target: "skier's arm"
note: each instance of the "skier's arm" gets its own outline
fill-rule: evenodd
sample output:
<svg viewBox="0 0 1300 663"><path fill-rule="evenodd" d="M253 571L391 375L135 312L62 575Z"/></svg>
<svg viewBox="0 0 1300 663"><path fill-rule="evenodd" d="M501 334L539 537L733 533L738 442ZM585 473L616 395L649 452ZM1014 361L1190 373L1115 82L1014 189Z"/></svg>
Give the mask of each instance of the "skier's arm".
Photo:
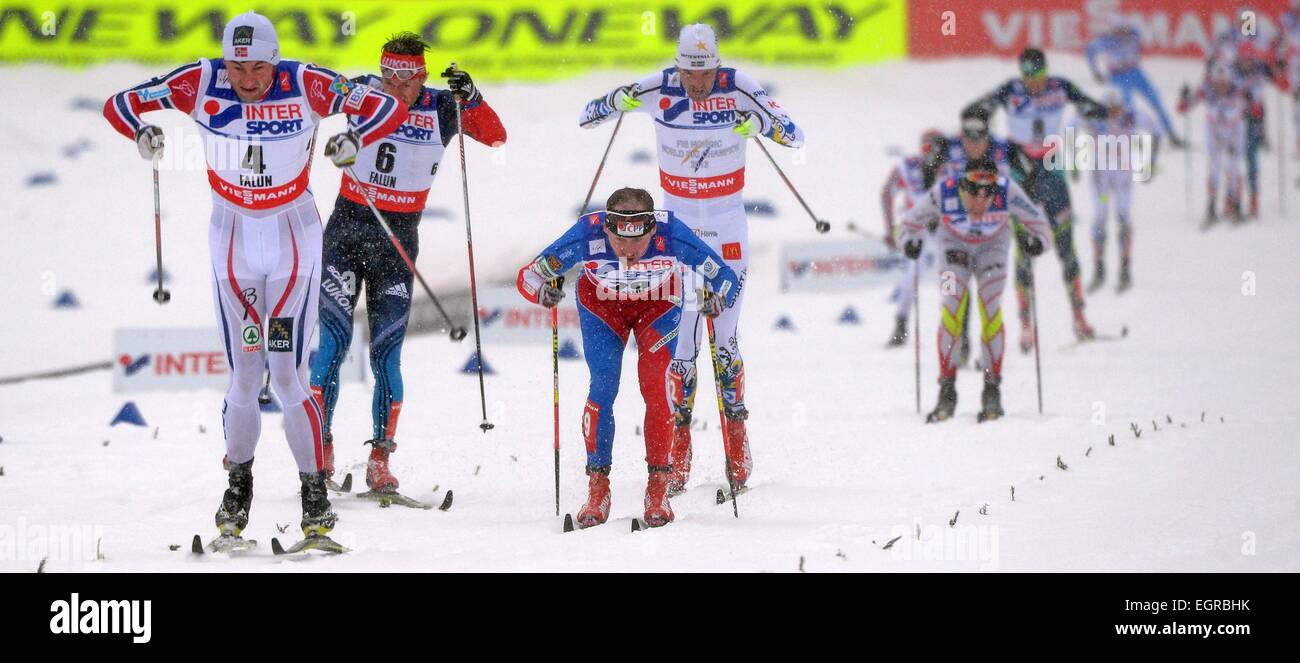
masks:
<svg viewBox="0 0 1300 663"><path fill-rule="evenodd" d="M1074 103L1077 111L1081 116L1091 119L1104 119L1108 114L1105 106L1101 104L1087 95L1070 81L1063 80L1068 100Z"/></svg>
<svg viewBox="0 0 1300 663"><path fill-rule="evenodd" d="M938 207L939 192L942 182L937 182L915 205L904 212L901 220L898 240L901 245L916 240L921 240L928 231L932 229L940 216L939 205Z"/></svg>
<svg viewBox="0 0 1300 663"><path fill-rule="evenodd" d="M355 117L355 122L350 122L350 129L356 136L361 146L366 146L390 134L408 118L408 108L395 98L367 85L357 84L333 71L310 64L305 64L300 71L302 86L313 112L319 117L342 113Z"/></svg>
<svg viewBox="0 0 1300 663"><path fill-rule="evenodd" d="M784 146L796 148L802 146L805 138L802 128L796 125L783 108L755 81L744 73L737 71L735 75L736 89L742 93L739 106L741 110L756 114L760 124L760 133L774 142Z"/></svg>
<svg viewBox="0 0 1300 663"><path fill-rule="evenodd" d="M881 192L882 216L884 220L884 241L892 249L897 248L895 237L894 201L896 193L906 185L902 177L899 166L895 166L889 175Z"/></svg>
<svg viewBox="0 0 1300 663"><path fill-rule="evenodd" d="M1005 107L1011 88L1011 82L1009 81L987 95L978 98L970 103L963 111L963 113L972 109L977 106L983 107L988 113L990 120L996 108Z"/></svg>
<svg viewBox="0 0 1300 663"><path fill-rule="evenodd" d="M148 125L141 117L143 113L160 110L173 109L192 116L198 94L209 75L210 64L202 59L178 68L167 74L156 77L112 96L104 103L103 114L115 131L135 141L141 129Z"/></svg>
<svg viewBox="0 0 1300 663"><path fill-rule="evenodd" d="M1105 80L1097 65L1096 56L1107 48L1108 44L1108 37L1104 35L1095 39L1088 44L1086 51L1087 64L1095 79L1101 82Z"/></svg>
<svg viewBox="0 0 1300 663"><path fill-rule="evenodd" d="M1023 243L1027 236L1037 238L1043 248L1048 246L1051 241L1051 231L1045 212L1037 204L1033 202L1020 186L1014 181L1008 180L1007 203L1017 241Z"/></svg>
<svg viewBox="0 0 1300 663"><path fill-rule="evenodd" d="M633 83L616 88L608 93L592 100L586 104L580 116L579 125L583 128L592 128L612 118L621 112L649 112L657 100L658 94L665 75L661 72L641 79ZM616 107L616 98L621 91L638 102L638 106L623 111Z"/></svg>
<svg viewBox="0 0 1300 663"><path fill-rule="evenodd" d="M483 144L498 148L506 142L506 131L495 111L490 107L480 93L474 101L461 101L461 117L466 135ZM449 90L438 90L436 103L443 146L449 145L456 132L456 96Z"/></svg>
<svg viewBox="0 0 1300 663"><path fill-rule="evenodd" d="M599 214L592 214L582 217L558 239L546 248L532 261L519 270L516 283L517 289L524 298L533 303L540 303L539 298L547 281L557 280L569 269L582 260L584 256L582 243L587 235L587 229L591 225L600 223Z"/></svg>
<svg viewBox="0 0 1300 663"><path fill-rule="evenodd" d="M741 282L737 275L714 250L697 237L693 230L674 217L670 217L674 247L673 253L681 264L691 269L696 278L703 278L706 291L722 298L727 308L734 305L741 289Z"/></svg>

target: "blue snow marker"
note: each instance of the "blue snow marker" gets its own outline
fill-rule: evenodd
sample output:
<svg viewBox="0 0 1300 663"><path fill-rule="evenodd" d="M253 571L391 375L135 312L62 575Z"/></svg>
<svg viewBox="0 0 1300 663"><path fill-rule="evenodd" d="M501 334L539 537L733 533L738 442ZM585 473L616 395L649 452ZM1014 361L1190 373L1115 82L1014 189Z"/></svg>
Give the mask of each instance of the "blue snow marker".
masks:
<svg viewBox="0 0 1300 663"><path fill-rule="evenodd" d="M80 301L71 290L63 290L56 299L53 305L56 308L63 308L74 309L80 307Z"/></svg>
<svg viewBox="0 0 1300 663"><path fill-rule="evenodd" d="M580 359L581 355L576 345L572 339L566 339L561 345L558 352L558 357L562 359Z"/></svg>
<svg viewBox="0 0 1300 663"><path fill-rule="evenodd" d="M110 425L111 427L120 423L126 423L142 427L147 425L134 401L128 401L122 407L113 419Z"/></svg>
<svg viewBox="0 0 1300 663"><path fill-rule="evenodd" d="M775 329L780 330L794 331L796 328L788 316L782 315L777 321L775 325Z"/></svg>
<svg viewBox="0 0 1300 663"><path fill-rule="evenodd" d="M38 172L30 175L25 185L29 188L55 184L57 181L57 176L52 172Z"/></svg>
<svg viewBox="0 0 1300 663"><path fill-rule="evenodd" d="M854 308L852 306L848 306L842 313L838 321L839 323L849 325L856 325L861 323L860 319Z"/></svg>
<svg viewBox="0 0 1300 663"><path fill-rule="evenodd" d="M149 284L154 284L156 285L158 277L158 269L156 268L151 269L147 277L145 282ZM163 283L167 283L171 281L170 273L164 267L162 271L162 279Z"/></svg>
<svg viewBox="0 0 1300 663"><path fill-rule="evenodd" d="M474 352L460 372L467 374L475 374L479 371L480 361L478 354ZM484 375L496 374L485 361L481 364Z"/></svg>
<svg viewBox="0 0 1300 663"><path fill-rule="evenodd" d="M772 203L766 200L745 200L744 207L747 214L762 216L776 216L776 208Z"/></svg>

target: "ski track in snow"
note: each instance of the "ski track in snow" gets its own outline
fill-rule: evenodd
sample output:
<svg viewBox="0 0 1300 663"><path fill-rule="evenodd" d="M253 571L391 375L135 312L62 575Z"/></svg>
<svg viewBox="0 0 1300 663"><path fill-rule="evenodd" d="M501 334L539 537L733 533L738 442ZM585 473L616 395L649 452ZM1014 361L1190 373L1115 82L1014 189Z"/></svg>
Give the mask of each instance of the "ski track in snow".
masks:
<svg viewBox="0 0 1300 663"><path fill-rule="evenodd" d="M707 367L696 412L709 428L697 433L692 491L672 501L678 520L666 528L631 535L626 518L640 516L645 474L633 351L625 357L610 525L565 535L554 513L549 338L530 346L488 345L488 415L496 430L480 433L476 378L458 372L474 346L437 336L412 336L403 351L406 396L393 469L412 498L435 501L452 488L457 500L449 512L383 508L345 495L333 501L341 519L334 538L356 552L306 563L270 558L270 538L293 541L300 516L296 473L275 414L264 418L249 536L262 544L254 556L195 560L187 551L192 534L212 535L212 517L225 484L219 391L113 395L107 372L0 387L0 525L18 544L36 542L51 528L82 528L101 541L104 560L49 559L47 571L385 571L542 571L1300 570L1300 498L1295 334L1300 318L1289 290L1297 283L1300 196L1288 188L1290 218L1278 211L1276 154L1262 153L1261 220L1200 233L1205 161L1201 111L1193 114L1194 215L1186 214L1183 153L1163 149L1160 175L1135 190L1134 290L1120 297L1109 288L1089 298L1088 316L1100 333L1129 328L1128 339L1062 351L1072 332L1057 258L1037 261L1045 414L1037 415L1033 357L1019 354L1014 293L1003 295L1008 334L1003 387L1005 420L975 424L981 376L962 371L956 419L928 427L915 412L912 349L884 350L893 315L887 289L835 294L779 294L777 284L780 243L815 238L810 222L757 150L750 155L747 193L777 206L778 217L751 217L751 264L742 330L755 474L737 520L712 497L725 480ZM102 99L159 72L131 64L76 70L29 66L0 70L7 87L66 91L0 107L4 138L22 158L4 161L6 239L0 251L12 314L0 334L0 376L107 359L116 326L213 325L206 240L210 198L202 171L163 172L163 236L173 302L161 308L149 298L153 257L150 169L96 112L73 109L73 98ZM884 156L890 144L910 150L929 125L952 131L960 106L1015 73L1009 61L969 59L942 63L900 63L828 73L750 67L809 133L803 162L782 148L771 148L815 211L835 226L825 241L849 238L846 221L877 231L878 188L895 159ZM604 72L553 85L492 85L485 91L510 131L509 145L496 153L471 143L469 165L479 282L502 282L571 222L610 130L580 131L575 120L585 100L640 72ZM430 204L450 214L425 219L419 263L436 290L465 288L464 230L454 157L431 191ZM580 419L588 376L583 361L561 363L562 510L576 510L585 495ZM334 421L338 465L362 478L370 427L370 385L346 383ZM595 199L626 183L655 189L655 167L629 159L635 150L653 150L649 119L633 115L619 135ZM923 408L935 403L937 300L933 281L921 288ZM1167 105L1201 69L1197 62L1155 59L1147 65ZM1087 277L1092 264L1090 183L1072 184L1076 243ZM318 155L312 176L323 218L333 204L339 173ZM0 570L34 571L40 549L21 546L0 558ZM126 398L137 401L149 427L106 426ZM1081 58L1053 55L1054 73L1090 81ZM84 304L76 311L51 309L53 294L67 286ZM190 121L174 112L148 118L169 131ZM22 186L37 171L57 174L52 186ZM859 327L836 324L849 304L863 317ZM795 332L772 329L780 315L790 315ZM72 159L62 151L84 139L90 144ZM1108 266L1114 276L1116 249L1112 224ZM321 127L325 137L343 126L336 117ZM1255 295L1243 295L1243 281L1254 277Z"/></svg>

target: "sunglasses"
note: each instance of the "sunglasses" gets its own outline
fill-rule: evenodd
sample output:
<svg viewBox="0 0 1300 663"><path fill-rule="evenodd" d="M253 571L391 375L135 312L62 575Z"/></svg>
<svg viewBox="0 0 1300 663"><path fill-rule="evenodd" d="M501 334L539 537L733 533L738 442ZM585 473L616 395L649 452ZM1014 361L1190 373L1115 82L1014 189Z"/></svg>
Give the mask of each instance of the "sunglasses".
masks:
<svg viewBox="0 0 1300 663"><path fill-rule="evenodd" d="M998 189L996 174L979 171L975 171L966 174L961 181L960 186L961 190L979 197L988 196L992 196Z"/></svg>
<svg viewBox="0 0 1300 663"><path fill-rule="evenodd" d="M381 66L380 69L382 77L386 79L396 79L400 81L407 81L424 72L423 68L415 70L409 69L397 69Z"/></svg>
<svg viewBox="0 0 1300 663"><path fill-rule="evenodd" d="M614 235L625 238L636 238L643 237L653 232L656 224L654 211L631 210L627 211L617 210L606 210L605 215L605 227Z"/></svg>

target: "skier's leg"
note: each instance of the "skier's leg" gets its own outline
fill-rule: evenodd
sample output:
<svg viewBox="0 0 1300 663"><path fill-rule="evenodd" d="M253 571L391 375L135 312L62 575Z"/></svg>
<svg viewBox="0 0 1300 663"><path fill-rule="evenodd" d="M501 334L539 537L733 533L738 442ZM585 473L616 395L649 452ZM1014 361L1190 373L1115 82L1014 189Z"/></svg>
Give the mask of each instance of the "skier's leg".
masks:
<svg viewBox="0 0 1300 663"><path fill-rule="evenodd" d="M360 277L365 258L357 242L359 229L355 204L340 196L323 234L323 253L319 300L320 335L319 350L312 367L311 380L311 391L323 415L323 428L325 467L328 474L333 473L332 417L339 393L339 371L349 349L353 331L353 317L362 281Z"/></svg>
<svg viewBox="0 0 1300 663"><path fill-rule="evenodd" d="M255 246L255 238L246 238L245 231L256 226L259 220L245 221L239 211L214 203L209 234L215 308L227 359L231 369L230 382L223 404L223 424L227 461L236 466L253 460L260 432L260 411L257 400L266 366L266 357L263 340L266 293L264 278L250 268L245 248L250 243Z"/></svg>
<svg viewBox="0 0 1300 663"><path fill-rule="evenodd" d="M303 376L318 318L322 251L322 231L314 201L309 196L272 218L262 220L259 226L265 230L262 239L267 262L276 261L267 278L267 351L273 389L283 405L286 436L300 474L314 474L324 469L322 414L315 399L311 397Z"/></svg>
<svg viewBox="0 0 1300 663"><path fill-rule="evenodd" d="M638 374L640 390L646 407L644 422L647 464L653 466L668 466L673 430L673 405L669 391L668 368L673 356L675 334L679 321L681 308L669 301L647 301L639 307L642 311L634 326L638 353Z"/></svg>
<svg viewBox="0 0 1300 663"><path fill-rule="evenodd" d="M593 291L589 297L584 297L587 283L580 283L578 309L583 341L583 350L591 380L582 420L582 430L587 452L587 467L592 468L606 468L611 464L615 427L613 406L619 390L623 352L630 329L622 316L619 300L599 301Z"/></svg>
<svg viewBox="0 0 1300 663"><path fill-rule="evenodd" d="M370 364L375 377L375 388L372 405L373 417L373 438L393 440L404 396L404 389L400 366L400 357L409 319L414 276L388 241L377 236L374 241L368 243L368 267L366 271L368 320L370 331ZM390 214L389 225L413 261L418 256L418 215ZM376 235L379 230L370 228Z"/></svg>
<svg viewBox="0 0 1300 663"><path fill-rule="evenodd" d="M1001 404L1000 393L1001 370L1005 344L1005 334L1003 329L1001 302L1006 279L1009 236L1009 231L999 238L988 241L977 250L975 257L975 274L980 318L981 342L984 360L984 386L981 397L980 421L999 418L1004 414Z"/></svg>
<svg viewBox="0 0 1300 663"><path fill-rule="evenodd" d="M1088 289L1093 290L1101 285L1104 281L1104 254L1106 239L1106 222L1109 211L1108 171L1098 169L1091 172L1092 185L1094 196L1094 216L1091 230L1094 252L1094 277Z"/></svg>
<svg viewBox="0 0 1300 663"><path fill-rule="evenodd" d="M969 291L971 256L965 244L960 238L941 230L934 240L941 243L942 261L939 268L940 322L937 338L940 389L937 404L927 417L927 422L943 421L951 417L956 405L955 379L960 362L960 339L970 302Z"/></svg>

